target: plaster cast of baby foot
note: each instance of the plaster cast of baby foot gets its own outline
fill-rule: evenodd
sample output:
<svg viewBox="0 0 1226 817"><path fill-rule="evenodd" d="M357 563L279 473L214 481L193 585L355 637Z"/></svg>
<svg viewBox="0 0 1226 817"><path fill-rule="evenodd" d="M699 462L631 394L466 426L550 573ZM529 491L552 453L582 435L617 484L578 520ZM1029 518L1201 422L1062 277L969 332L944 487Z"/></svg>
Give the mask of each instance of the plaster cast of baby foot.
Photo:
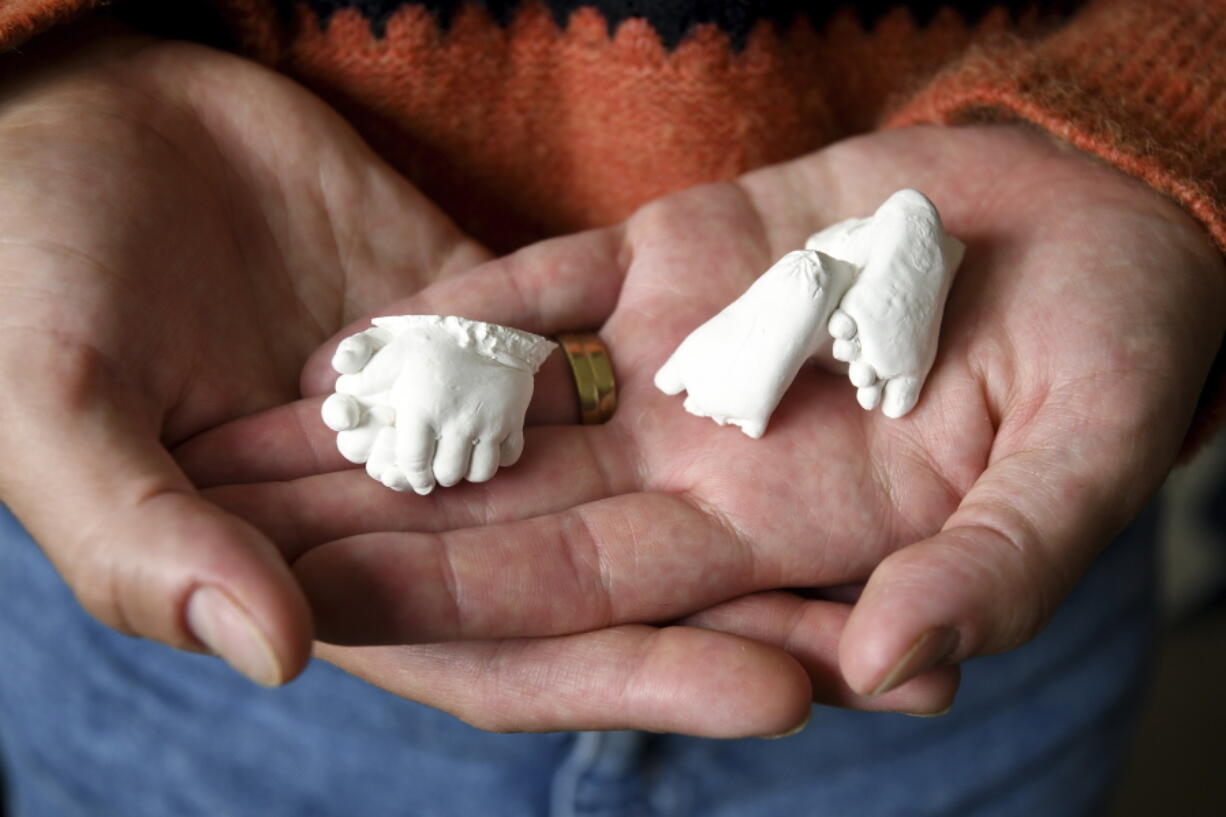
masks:
<svg viewBox="0 0 1226 817"><path fill-rule="evenodd" d="M451 486L465 478L476 483L490 479L500 466L512 465L522 453L524 416L533 391L533 375L556 345L542 337L515 329L449 316L399 316L374 319L374 328L341 341L332 366L343 373L322 409L325 424L338 432L338 448L351 462L366 463L368 474L393 489L428 494L436 485Z"/></svg>
<svg viewBox="0 0 1226 817"><path fill-rule="evenodd" d="M863 254L863 267L829 319L828 331L834 339L833 357L848 363L848 377L857 390L857 399L867 411L880 405L885 416L900 418L914 407L936 354L943 308L955 273L964 255L964 244L946 233L934 204L916 190L901 190L886 200L871 218L853 228L862 241L849 231L841 240ZM809 239L815 243L827 230ZM839 239L834 234L825 240Z"/></svg>
<svg viewBox="0 0 1226 817"><path fill-rule="evenodd" d="M817 251L801 250L788 253L755 281L743 295L688 336L654 377L655 386L668 395L688 391L683 407L692 414L739 426L749 437L760 438L773 411L803 364L826 340L823 328L854 274L851 266Z"/></svg>

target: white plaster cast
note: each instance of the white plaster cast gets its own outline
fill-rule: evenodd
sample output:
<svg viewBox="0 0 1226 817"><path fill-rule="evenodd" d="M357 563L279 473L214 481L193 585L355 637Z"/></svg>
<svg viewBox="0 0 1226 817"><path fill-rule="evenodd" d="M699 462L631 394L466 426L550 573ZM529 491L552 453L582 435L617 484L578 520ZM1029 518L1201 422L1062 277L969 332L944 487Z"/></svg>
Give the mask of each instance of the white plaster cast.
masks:
<svg viewBox="0 0 1226 817"><path fill-rule="evenodd" d="M741 297L691 333L656 374L655 385L669 395L687 391L684 408L693 414L737 425L750 437L760 438L774 409L804 362L825 346L827 332L834 339L832 356L848 363L848 374L862 406L870 411L880 404L886 416L901 417L913 408L935 356L944 303L965 247L945 233L935 206L916 190L901 190L891 196L871 217L841 221L810 237L805 250L789 253L759 278Z"/></svg>
<svg viewBox="0 0 1226 817"><path fill-rule="evenodd" d="M682 343L655 376L655 385L667 394L688 393L683 407L690 413L738 426L752 438L762 437L771 414L805 361L825 342L827 320L854 273L850 265L814 250L799 250L787 254L752 284L742 296L694 331Z"/></svg>
<svg viewBox="0 0 1226 817"><path fill-rule="evenodd" d="M450 316L408 315L373 319L373 327L340 342L331 364L342 375L321 410L325 424L337 433L338 448L349 461L366 464L368 474L391 489L429 494L436 485L451 486L463 479L478 483L491 479L499 467L512 465L522 453L524 416L533 391L533 376L556 345L543 337L517 329Z"/></svg>
<svg viewBox="0 0 1226 817"><path fill-rule="evenodd" d="M811 237L805 246L820 249L829 245L831 253L842 251L859 272L831 316L827 329L834 340L832 351L835 358L848 363L848 375L862 407L870 411L880 405L883 413L890 418L901 418L914 408L936 355L943 312L952 281L965 252L963 243L946 233L935 205L918 191L906 189L892 194L869 219L844 222Z"/></svg>

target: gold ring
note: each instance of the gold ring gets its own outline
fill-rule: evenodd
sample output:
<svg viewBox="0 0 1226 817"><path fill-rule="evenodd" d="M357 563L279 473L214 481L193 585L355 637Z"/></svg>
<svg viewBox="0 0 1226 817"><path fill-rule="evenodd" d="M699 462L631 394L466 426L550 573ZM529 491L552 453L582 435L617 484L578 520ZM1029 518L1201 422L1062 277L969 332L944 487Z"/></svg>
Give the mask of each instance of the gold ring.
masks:
<svg viewBox="0 0 1226 817"><path fill-rule="evenodd" d="M567 358L573 375L579 399L582 424L588 425L604 423L611 418L617 406L616 386L610 357L604 344L595 333L558 335L557 340Z"/></svg>

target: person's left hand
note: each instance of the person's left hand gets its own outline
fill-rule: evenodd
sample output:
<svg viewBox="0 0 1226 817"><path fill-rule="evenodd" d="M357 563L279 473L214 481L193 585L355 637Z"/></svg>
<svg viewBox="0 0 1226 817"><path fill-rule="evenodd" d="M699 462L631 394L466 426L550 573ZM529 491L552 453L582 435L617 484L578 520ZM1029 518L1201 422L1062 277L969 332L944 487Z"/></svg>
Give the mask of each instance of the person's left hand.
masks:
<svg viewBox="0 0 1226 817"><path fill-rule="evenodd" d="M1036 634L1100 547L1134 514L1170 468L1224 324L1221 257L1192 220L1142 185L1016 127L911 130L866 136L726 185L701 188L647 206L622 227L547 242L445 282L388 312L450 311L546 333L598 323L617 364L622 407L606 426L538 428L529 433L524 461L488 485L450 489L424 500L394 495L336 458L316 462L299 446L261 452L243 448L253 436L299 423L322 436L317 399L241 421L188 444L179 457L199 482L218 486L210 496L268 531L288 553L314 608L321 637L338 644L465 642L412 647L321 647L320 654L372 681L490 728L529 729L643 727L711 735L759 734L800 721L803 699L933 713L951 703L955 677L931 668L1014 647ZM652 375L685 334L734 298L769 264L822 225L871 212L891 191L908 185L927 192L968 251L947 310L940 354L917 409L901 421L861 411L845 378L814 371L798 376L760 441L689 415L652 385ZM778 591L783 588L842 586L869 580L856 608ZM538 420L567 388L556 368L541 376ZM329 388L325 347L304 375L315 394ZM686 617L690 623L747 636L751 641L689 627L645 627ZM788 655L799 659L814 687L799 688Z"/></svg>

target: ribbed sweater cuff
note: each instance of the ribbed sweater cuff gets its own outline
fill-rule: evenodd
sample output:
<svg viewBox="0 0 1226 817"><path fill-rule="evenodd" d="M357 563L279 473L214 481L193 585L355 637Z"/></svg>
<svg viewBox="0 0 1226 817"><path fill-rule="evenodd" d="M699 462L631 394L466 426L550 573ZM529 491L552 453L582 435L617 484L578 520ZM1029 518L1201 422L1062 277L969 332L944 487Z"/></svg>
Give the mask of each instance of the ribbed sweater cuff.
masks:
<svg viewBox="0 0 1226 817"><path fill-rule="evenodd" d="M1226 4L1223 0L1106 0L1092 3L1064 27L1039 40L1004 39L977 47L943 70L887 120L888 126L934 123L951 124L989 120L1024 120L1140 179L1175 200L1203 224L1215 243L1226 252ZM1226 417L1226 354L1219 352L1184 452L1188 456Z"/></svg>
<svg viewBox="0 0 1226 817"><path fill-rule="evenodd" d="M1044 39L1025 41L1008 37L976 47L946 68L888 119L889 127L921 123L954 123L1006 118L1027 120L1175 198L1203 223L1219 246L1226 250L1226 58L1226 3L1221 0L1109 0L1090 4L1077 18Z"/></svg>

